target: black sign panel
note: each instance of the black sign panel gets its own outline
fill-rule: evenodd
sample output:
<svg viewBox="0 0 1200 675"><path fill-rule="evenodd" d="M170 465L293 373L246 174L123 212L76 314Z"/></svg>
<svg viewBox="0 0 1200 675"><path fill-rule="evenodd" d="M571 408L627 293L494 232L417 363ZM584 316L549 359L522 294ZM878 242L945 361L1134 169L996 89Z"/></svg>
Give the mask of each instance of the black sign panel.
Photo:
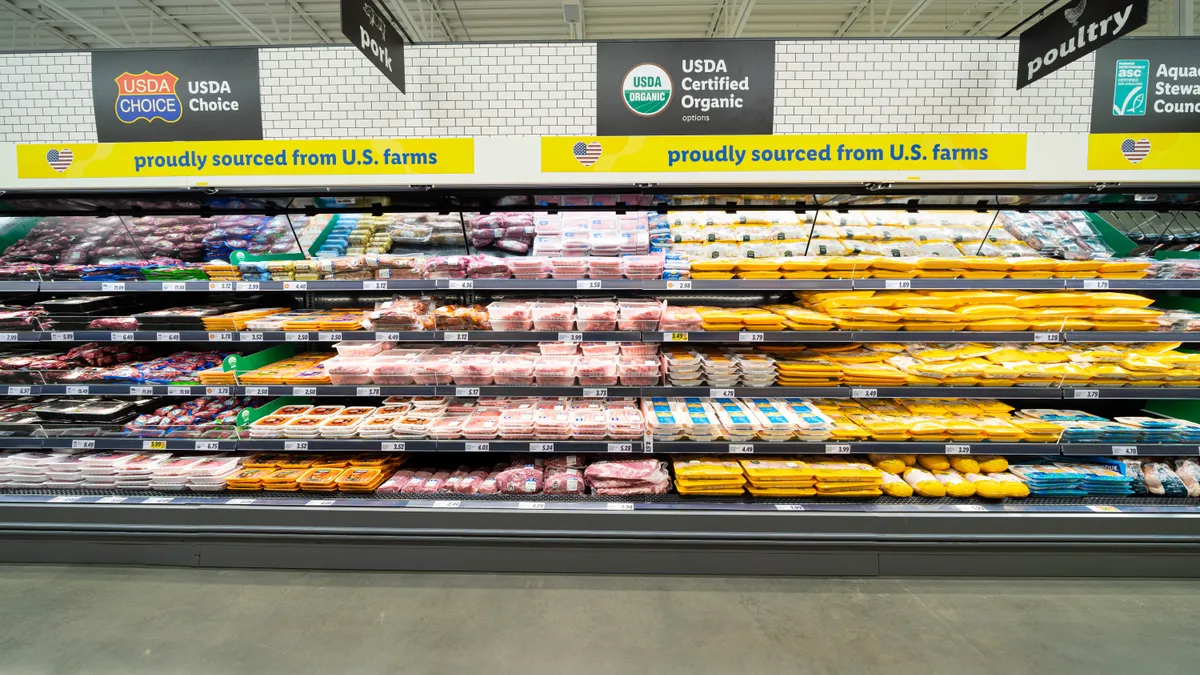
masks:
<svg viewBox="0 0 1200 675"><path fill-rule="evenodd" d="M379 0L341 0L341 16L342 32L376 68L396 86L401 92L405 92L403 53L403 39L398 29L399 23Z"/></svg>
<svg viewBox="0 0 1200 675"><path fill-rule="evenodd" d="M1144 25L1148 16L1148 0L1076 0L1050 14L1020 35L1017 89L1021 89Z"/></svg>
<svg viewBox="0 0 1200 675"><path fill-rule="evenodd" d="M1145 132L1150 133L1200 133L1200 38L1136 38L1117 42L1097 52L1094 74L1091 133Z"/></svg>
<svg viewBox="0 0 1200 675"><path fill-rule="evenodd" d="M774 82L774 40L693 40L655 42L651 41L601 42L597 44L597 134L604 136L641 135L684 135L771 134L773 130Z"/></svg>
<svg viewBox="0 0 1200 675"><path fill-rule="evenodd" d="M95 52L91 53L93 94L99 142L145 142L203 140L262 140L262 127L258 51L254 48L208 48L181 50L127 50Z"/></svg>

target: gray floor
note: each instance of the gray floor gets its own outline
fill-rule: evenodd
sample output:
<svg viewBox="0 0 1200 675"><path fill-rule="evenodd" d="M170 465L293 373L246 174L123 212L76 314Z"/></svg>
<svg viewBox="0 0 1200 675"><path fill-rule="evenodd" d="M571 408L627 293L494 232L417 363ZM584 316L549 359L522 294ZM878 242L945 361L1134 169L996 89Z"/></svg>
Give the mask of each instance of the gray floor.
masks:
<svg viewBox="0 0 1200 675"><path fill-rule="evenodd" d="M0 674L243 673L261 675L316 673L484 673L493 674L634 673L921 673L988 674L1053 673L1196 673L1200 667L1200 585L1193 581L1076 580L870 580L618 577L236 571L104 567L0 566Z"/></svg>

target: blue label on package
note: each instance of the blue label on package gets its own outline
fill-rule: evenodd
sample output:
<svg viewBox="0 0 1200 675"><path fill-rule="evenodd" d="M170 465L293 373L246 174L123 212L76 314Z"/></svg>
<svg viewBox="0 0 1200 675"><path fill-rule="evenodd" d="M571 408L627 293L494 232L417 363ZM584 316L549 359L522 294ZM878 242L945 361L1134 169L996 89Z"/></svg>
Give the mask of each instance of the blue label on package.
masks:
<svg viewBox="0 0 1200 675"><path fill-rule="evenodd" d="M1145 115L1149 78L1149 61L1145 59L1119 59L1116 63L1113 97L1113 116L1138 116Z"/></svg>

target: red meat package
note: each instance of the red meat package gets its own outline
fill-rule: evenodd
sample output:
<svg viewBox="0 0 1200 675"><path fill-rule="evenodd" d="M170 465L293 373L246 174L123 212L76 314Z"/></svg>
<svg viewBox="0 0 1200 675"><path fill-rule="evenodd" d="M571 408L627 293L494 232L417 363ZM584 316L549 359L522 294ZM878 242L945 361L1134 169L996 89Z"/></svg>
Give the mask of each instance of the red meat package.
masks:
<svg viewBox="0 0 1200 675"><path fill-rule="evenodd" d="M499 492L503 494L533 494L541 492L544 480L544 474L542 468L533 464L524 464L514 465L498 474L496 478L496 484Z"/></svg>
<svg viewBox="0 0 1200 675"><path fill-rule="evenodd" d="M544 494L583 494L585 485L583 474L579 469L569 468L562 468L549 470L545 476L543 490Z"/></svg>

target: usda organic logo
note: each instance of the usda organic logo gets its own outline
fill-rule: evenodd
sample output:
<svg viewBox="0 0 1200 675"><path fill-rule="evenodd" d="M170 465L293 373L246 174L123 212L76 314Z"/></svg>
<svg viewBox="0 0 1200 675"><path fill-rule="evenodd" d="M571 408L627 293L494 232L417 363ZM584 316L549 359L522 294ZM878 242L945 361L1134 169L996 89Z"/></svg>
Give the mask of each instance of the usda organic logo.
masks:
<svg viewBox="0 0 1200 675"><path fill-rule="evenodd" d="M635 114L648 117L661 113L667 106L672 96L672 82L666 71L656 64L647 63L636 66L628 72L623 81L623 97L626 105Z"/></svg>

